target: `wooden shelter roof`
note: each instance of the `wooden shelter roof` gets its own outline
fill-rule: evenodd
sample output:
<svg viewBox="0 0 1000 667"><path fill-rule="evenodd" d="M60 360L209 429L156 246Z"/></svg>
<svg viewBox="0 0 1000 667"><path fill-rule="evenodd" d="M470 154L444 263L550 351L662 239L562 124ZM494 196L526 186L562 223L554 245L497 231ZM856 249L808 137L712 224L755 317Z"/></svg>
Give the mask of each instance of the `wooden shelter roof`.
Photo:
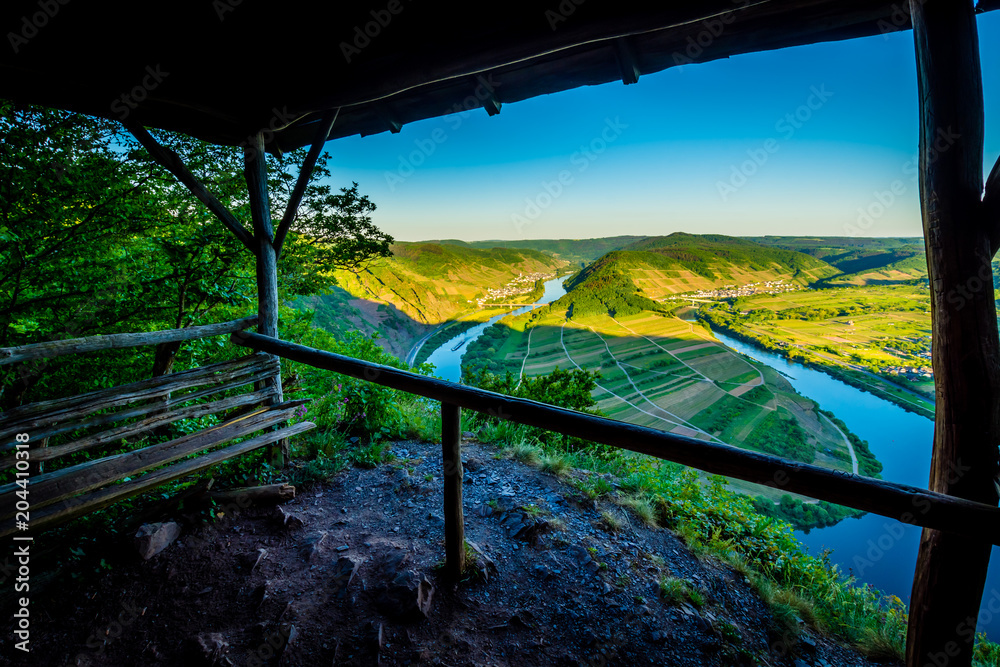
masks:
<svg viewBox="0 0 1000 667"><path fill-rule="evenodd" d="M874 35L911 27L905 0L678 0L653 3L630 0L554 0L538 3L511 3L482 15L467 4L388 0L370 3L324 3L290 0L277 4L248 0L182 0L157 4L114 0L98 4L66 0L6 0L0 7L0 19L8 44L0 50L0 95L20 102L46 105L178 131L219 144L238 145L261 128L269 129L267 149L285 151L311 143L322 112L341 109L329 138L398 130L405 123L478 107L497 114L499 105L572 88L621 80L626 83L672 66L797 45ZM1000 0L980 0L980 12L998 8Z"/></svg>

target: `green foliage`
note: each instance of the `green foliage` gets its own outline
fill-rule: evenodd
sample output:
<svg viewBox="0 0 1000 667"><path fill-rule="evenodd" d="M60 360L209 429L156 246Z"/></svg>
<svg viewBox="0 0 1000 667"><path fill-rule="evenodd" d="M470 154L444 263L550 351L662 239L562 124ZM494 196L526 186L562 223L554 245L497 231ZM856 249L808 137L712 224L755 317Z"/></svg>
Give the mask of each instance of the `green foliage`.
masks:
<svg viewBox="0 0 1000 667"><path fill-rule="evenodd" d="M570 291L549 307L556 310L564 310L569 318L608 314L614 317L620 317L638 314L646 310L657 312L668 312L668 308L640 294L639 289L628 275L622 271L614 262L603 259L599 262L591 265L577 276L569 285Z"/></svg>
<svg viewBox="0 0 1000 667"><path fill-rule="evenodd" d="M659 581L660 596L667 605L680 605L686 603L690 603L698 608L704 606L704 597L693 583L689 580L670 576L664 576Z"/></svg>
<svg viewBox="0 0 1000 667"><path fill-rule="evenodd" d="M498 376L509 374L520 369L520 362L507 362L497 358L497 352L514 332L506 325L499 321L486 328L480 336L469 344L461 360L463 376L463 382L469 383L469 378L473 378L487 374Z"/></svg>
<svg viewBox="0 0 1000 667"><path fill-rule="evenodd" d="M769 413L755 429L743 440L743 446L760 451L812 464L815 458L816 446L806 441L806 433L797 420L782 407Z"/></svg>
<svg viewBox="0 0 1000 667"><path fill-rule="evenodd" d="M786 494L781 496L780 500L777 505L767 498L759 497L754 498L754 506L757 511L766 516L771 516L787 522L798 529L806 529L833 525L848 517L859 516L864 513L849 508L823 501L814 503L801 500Z"/></svg>
<svg viewBox="0 0 1000 667"><path fill-rule="evenodd" d="M0 300L0 347L99 334L185 327L244 315L256 297L254 256L182 185L158 165L130 134L115 122L43 108L18 106L0 99L0 169L3 173L0 219ZM376 206L353 185L336 193L320 182L329 176L326 155L317 164L279 263L281 298L324 290L333 282L316 269L355 265L370 257L388 254L391 238L376 229L369 216ZM0 408L149 377L155 353L161 366L184 365L174 348L163 345L139 360L133 350L5 368L0 374ZM241 149L214 145L158 130L156 140L176 153L238 219L250 220ZM305 149L268 159L272 211L283 211Z"/></svg>
<svg viewBox="0 0 1000 667"><path fill-rule="evenodd" d="M534 377L524 377L518 385L518 378L509 372L501 376L482 371L475 376L465 375L463 381L468 384L507 395L534 400L591 414L601 414L595 409L596 403L591 394L596 385L598 373L581 370L565 371L557 368L547 375ZM569 451L586 450L597 455L611 453L612 448L535 427L522 427L525 438L547 446L556 446ZM478 422L487 424L498 421L497 417L478 416Z"/></svg>

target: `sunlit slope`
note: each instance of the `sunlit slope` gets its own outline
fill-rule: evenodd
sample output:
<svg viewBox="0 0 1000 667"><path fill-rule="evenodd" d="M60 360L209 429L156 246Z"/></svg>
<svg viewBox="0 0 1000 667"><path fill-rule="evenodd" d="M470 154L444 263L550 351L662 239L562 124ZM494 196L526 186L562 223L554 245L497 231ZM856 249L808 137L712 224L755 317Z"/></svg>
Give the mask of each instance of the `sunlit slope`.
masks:
<svg viewBox="0 0 1000 667"><path fill-rule="evenodd" d="M665 309L658 302L672 295L733 285L742 286L763 282L780 281L801 286L840 274L837 269L822 261L799 252L767 247L737 238L715 235L700 236L679 233L664 237L656 237L637 242L621 250L609 252L577 274L568 283L569 293L557 302L555 307L572 315L613 314L633 314L643 310Z"/></svg>
<svg viewBox="0 0 1000 667"><path fill-rule="evenodd" d="M607 254L581 272L574 281L573 286L583 285L588 280L611 273L625 274L646 297L656 300L678 293L712 289L730 285L744 286L753 283L782 280L795 284L804 285L840 274L836 268L823 261L795 251L763 246L743 239L718 235L696 235L676 233L669 236L646 239Z"/></svg>
<svg viewBox="0 0 1000 667"><path fill-rule="evenodd" d="M556 368L596 370L601 374L594 395L600 410L612 418L679 434L791 458L853 473L854 467L847 439L831 422L817 412L814 402L797 394L777 372L724 348L705 328L668 315L646 311L627 316L593 315L566 319L550 310L524 330L525 316L512 321L509 340L495 351L508 369L529 376L545 375Z"/></svg>
<svg viewBox="0 0 1000 667"><path fill-rule="evenodd" d="M521 274L551 273L564 266L566 262L534 250L494 248L482 249L435 243L399 243L392 245L393 257L374 261L356 272L338 271L335 275L338 285L357 298L388 304L417 321L426 324L437 324L475 307L474 301L489 289L502 287Z"/></svg>

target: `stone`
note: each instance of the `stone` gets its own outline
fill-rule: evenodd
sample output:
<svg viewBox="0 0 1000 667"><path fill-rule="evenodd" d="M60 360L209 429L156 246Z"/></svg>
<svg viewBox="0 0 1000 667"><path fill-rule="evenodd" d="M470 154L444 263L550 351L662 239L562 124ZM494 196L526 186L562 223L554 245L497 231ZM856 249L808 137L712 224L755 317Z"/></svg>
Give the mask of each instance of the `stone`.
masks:
<svg viewBox="0 0 1000 667"><path fill-rule="evenodd" d="M429 614L434 591L434 587L428 579L419 575L414 570L405 570L398 573L389 583L385 585L376 599L376 609L381 613L391 618L404 622L410 622L419 621L427 618Z"/></svg>
<svg viewBox="0 0 1000 667"><path fill-rule="evenodd" d="M339 558L333 566L333 575L332 594L335 598L342 599L346 597L348 587L357 573L362 561L348 556L344 556Z"/></svg>
<svg viewBox="0 0 1000 667"><path fill-rule="evenodd" d="M291 530L301 529L305 525L303 520L297 515L287 511L280 506L276 506L276 518L286 529Z"/></svg>
<svg viewBox="0 0 1000 667"><path fill-rule="evenodd" d="M326 531L320 531L319 533L308 537L299 545L299 555L307 562L312 560L322 551L322 545L328 534Z"/></svg>
<svg viewBox="0 0 1000 667"><path fill-rule="evenodd" d="M180 525L174 522L145 524L140 527L135 536L135 545L139 554L144 560L148 560L164 550L180 536L181 530Z"/></svg>
<svg viewBox="0 0 1000 667"><path fill-rule="evenodd" d="M206 665L210 667L219 664L222 659L224 651L228 647L228 643L220 633L200 633L190 640L190 654L197 664Z"/></svg>

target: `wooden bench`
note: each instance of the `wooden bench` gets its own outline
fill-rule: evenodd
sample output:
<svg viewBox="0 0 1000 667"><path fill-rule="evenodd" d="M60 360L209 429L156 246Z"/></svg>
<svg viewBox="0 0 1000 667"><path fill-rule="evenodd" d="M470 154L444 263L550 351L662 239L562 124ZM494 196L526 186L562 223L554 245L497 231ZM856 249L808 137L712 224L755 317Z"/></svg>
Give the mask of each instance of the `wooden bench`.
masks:
<svg viewBox="0 0 1000 667"><path fill-rule="evenodd" d="M279 359L268 354L256 353L240 358L71 397L38 402L13 408L0 416L0 471L32 469L26 487L16 481L0 486L0 537L16 532L17 500L26 500L30 508L28 522L32 531L80 516L255 449L281 441L315 427L310 421L282 426L305 401L281 401L280 383L274 381L280 372ZM147 344L151 335L160 343L171 335L190 339L240 330L254 324L255 317L229 323L147 334L129 334L38 344L58 348L57 354L115 347L129 335L133 345ZM40 472L39 463L57 467L63 457L90 450L115 449L151 438L164 427L184 419L199 418L218 414L221 423L162 442L63 466L48 472ZM0 359L24 359L27 346L0 350ZM18 451L16 437L20 432L28 435L27 459Z"/></svg>

